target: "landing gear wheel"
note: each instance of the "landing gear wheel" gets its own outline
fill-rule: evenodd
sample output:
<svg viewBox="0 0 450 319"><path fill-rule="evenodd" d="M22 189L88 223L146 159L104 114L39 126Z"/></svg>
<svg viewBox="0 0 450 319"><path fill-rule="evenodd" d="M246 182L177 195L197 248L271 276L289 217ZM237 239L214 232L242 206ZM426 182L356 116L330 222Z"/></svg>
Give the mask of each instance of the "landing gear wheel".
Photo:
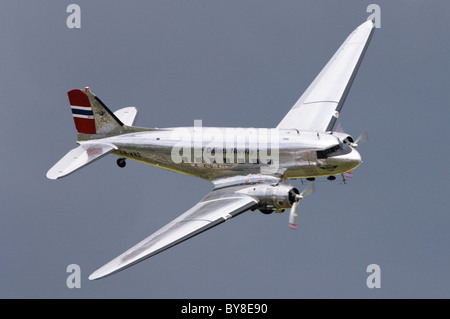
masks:
<svg viewBox="0 0 450 319"><path fill-rule="evenodd" d="M260 212L266 215L272 214L274 211L275 210L265 209L260 209Z"/></svg>
<svg viewBox="0 0 450 319"><path fill-rule="evenodd" d="M117 164L120 168L124 168L126 166L126 162L125 158L121 158L117 159Z"/></svg>

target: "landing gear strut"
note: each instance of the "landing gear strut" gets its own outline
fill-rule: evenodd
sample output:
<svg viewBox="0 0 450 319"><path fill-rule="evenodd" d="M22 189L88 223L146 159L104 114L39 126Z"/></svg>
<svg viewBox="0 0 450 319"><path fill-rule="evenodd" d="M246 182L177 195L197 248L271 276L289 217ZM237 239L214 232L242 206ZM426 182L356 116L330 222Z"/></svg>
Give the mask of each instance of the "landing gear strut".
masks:
<svg viewBox="0 0 450 319"><path fill-rule="evenodd" d="M124 158L121 158L117 159L117 164L120 168L124 168L126 165L126 159Z"/></svg>

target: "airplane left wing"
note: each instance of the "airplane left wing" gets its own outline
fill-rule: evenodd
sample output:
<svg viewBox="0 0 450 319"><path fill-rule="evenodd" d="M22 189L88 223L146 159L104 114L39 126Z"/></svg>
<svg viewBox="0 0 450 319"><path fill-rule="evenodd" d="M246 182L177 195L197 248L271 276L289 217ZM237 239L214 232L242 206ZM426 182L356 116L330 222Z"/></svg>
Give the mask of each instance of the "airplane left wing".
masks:
<svg viewBox="0 0 450 319"><path fill-rule="evenodd" d="M113 274L155 255L184 241L218 225L258 205L258 200L250 196L236 192L244 187L242 186L228 186L220 188L216 188L212 191L203 199L193 207L183 214L133 247L97 270L89 276L90 280L98 279Z"/></svg>
<svg viewBox="0 0 450 319"><path fill-rule="evenodd" d="M362 24L351 33L315 79L295 104L278 125L277 128L288 129L293 129L324 132L332 130L341 110L361 63L375 29L373 22L369 20Z"/></svg>

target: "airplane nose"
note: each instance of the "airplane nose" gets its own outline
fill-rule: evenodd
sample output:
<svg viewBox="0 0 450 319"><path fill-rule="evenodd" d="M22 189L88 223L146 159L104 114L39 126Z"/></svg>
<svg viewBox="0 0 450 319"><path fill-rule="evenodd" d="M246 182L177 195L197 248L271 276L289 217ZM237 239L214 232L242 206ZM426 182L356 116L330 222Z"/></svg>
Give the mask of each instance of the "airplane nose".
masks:
<svg viewBox="0 0 450 319"><path fill-rule="evenodd" d="M347 159L348 163L354 168L355 168L360 165L361 161L362 161L361 156L357 150L354 149L353 148L351 153L346 156L348 156Z"/></svg>

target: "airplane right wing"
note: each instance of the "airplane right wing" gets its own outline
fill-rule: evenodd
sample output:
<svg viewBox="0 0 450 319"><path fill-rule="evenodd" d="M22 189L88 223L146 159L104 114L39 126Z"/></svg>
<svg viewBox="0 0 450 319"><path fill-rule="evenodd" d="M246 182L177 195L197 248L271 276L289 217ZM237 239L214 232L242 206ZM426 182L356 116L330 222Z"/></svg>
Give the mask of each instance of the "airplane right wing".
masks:
<svg viewBox="0 0 450 319"><path fill-rule="evenodd" d="M332 130L341 110L349 91L363 58L375 29L373 22L369 20L363 23L351 33L326 65L312 83L278 125L277 128L324 132Z"/></svg>
<svg viewBox="0 0 450 319"><path fill-rule="evenodd" d="M245 186L239 185L223 185L215 184L215 188L203 199L193 207L177 218L125 252L94 272L89 277L90 280L96 280L113 274L142 261L178 244L203 232L221 224L226 221L258 205L258 200L250 196L237 192Z"/></svg>

